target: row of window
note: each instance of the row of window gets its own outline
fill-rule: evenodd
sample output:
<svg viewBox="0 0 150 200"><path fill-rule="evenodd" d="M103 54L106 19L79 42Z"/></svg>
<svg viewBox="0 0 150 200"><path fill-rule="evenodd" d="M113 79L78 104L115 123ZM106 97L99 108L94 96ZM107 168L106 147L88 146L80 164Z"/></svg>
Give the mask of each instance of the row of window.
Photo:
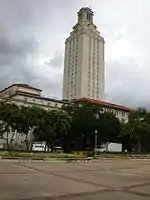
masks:
<svg viewBox="0 0 150 200"><path fill-rule="evenodd" d="M89 64L94 67L95 66L96 67L97 66L98 67L100 63L99 57L98 55L96 60L95 62L95 57L92 58L89 54Z"/></svg>
<svg viewBox="0 0 150 200"><path fill-rule="evenodd" d="M97 43L97 41L95 41L95 40L93 41L93 45L92 45L92 40L91 39L89 40L89 46L91 48L93 46L93 49L95 53L97 51L99 54L100 46L99 46L99 43ZM96 43L98 44L96 45ZM96 47L97 46L97 47ZM96 48L95 48L96 47Z"/></svg>
<svg viewBox="0 0 150 200"><path fill-rule="evenodd" d="M123 111L109 108L104 108L104 110L112 112L114 114L119 117L119 116L124 117L128 116L127 115L127 113Z"/></svg>
<svg viewBox="0 0 150 200"><path fill-rule="evenodd" d="M60 107L60 104L56 103L53 103L48 101L33 99L35 98L31 99L29 98L26 97L24 98L24 102L28 103L26 102L31 102L32 99L32 101L34 103L41 104L54 107ZM47 102L46 103L46 104L43 103Z"/></svg>
<svg viewBox="0 0 150 200"><path fill-rule="evenodd" d="M98 101L99 97L97 93L95 96L95 93L92 94L88 93L88 97L91 98L95 99L95 97Z"/></svg>
<svg viewBox="0 0 150 200"><path fill-rule="evenodd" d="M73 65L77 66L78 59L76 58L78 57L76 52L76 55L71 55L70 53L69 58L69 66L75 66Z"/></svg>
<svg viewBox="0 0 150 200"><path fill-rule="evenodd" d="M97 99L98 99L98 90L96 94L95 92L91 93L89 91L88 96L94 99L96 95Z"/></svg>
<svg viewBox="0 0 150 200"><path fill-rule="evenodd" d="M75 99L77 97L77 93L69 93L67 94L68 98Z"/></svg>
<svg viewBox="0 0 150 200"><path fill-rule="evenodd" d="M72 95L76 96L77 94L77 89L75 88L72 89L68 87L67 95L70 96L68 95ZM70 89L71 89L71 90L70 91Z"/></svg>
<svg viewBox="0 0 150 200"><path fill-rule="evenodd" d="M74 41L70 42L69 50L69 54L71 54L72 50L74 54L75 49L77 53L78 49L78 40L77 38L76 43Z"/></svg>

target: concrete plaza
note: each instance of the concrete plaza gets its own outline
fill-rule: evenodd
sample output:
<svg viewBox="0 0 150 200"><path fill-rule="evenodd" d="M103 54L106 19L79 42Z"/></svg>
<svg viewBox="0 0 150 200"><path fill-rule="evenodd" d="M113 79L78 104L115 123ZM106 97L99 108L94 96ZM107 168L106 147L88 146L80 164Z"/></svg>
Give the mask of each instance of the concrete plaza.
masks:
<svg viewBox="0 0 150 200"><path fill-rule="evenodd" d="M115 160L105 160L93 161L89 163L80 163L82 162L75 163L34 161L35 162L25 161L4 161L0 160L0 200L54 200L52 199L61 200L108 200L114 200L118 199L125 200L150 200L150 161L114 159Z"/></svg>

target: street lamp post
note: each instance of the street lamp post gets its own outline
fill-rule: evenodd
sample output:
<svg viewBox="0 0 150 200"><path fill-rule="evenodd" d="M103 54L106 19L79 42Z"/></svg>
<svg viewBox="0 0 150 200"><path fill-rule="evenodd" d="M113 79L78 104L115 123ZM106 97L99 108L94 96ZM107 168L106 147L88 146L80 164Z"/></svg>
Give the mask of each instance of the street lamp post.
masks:
<svg viewBox="0 0 150 200"><path fill-rule="evenodd" d="M97 133L98 133L97 129L95 129L95 138L94 151L94 156L98 155L97 154L97 149L98 137ZM95 114L96 121L98 118L99 120L99 115L97 114Z"/></svg>
<svg viewBox="0 0 150 200"><path fill-rule="evenodd" d="M95 146L94 144L95 147L94 156L98 155L97 154L97 130L95 130Z"/></svg>

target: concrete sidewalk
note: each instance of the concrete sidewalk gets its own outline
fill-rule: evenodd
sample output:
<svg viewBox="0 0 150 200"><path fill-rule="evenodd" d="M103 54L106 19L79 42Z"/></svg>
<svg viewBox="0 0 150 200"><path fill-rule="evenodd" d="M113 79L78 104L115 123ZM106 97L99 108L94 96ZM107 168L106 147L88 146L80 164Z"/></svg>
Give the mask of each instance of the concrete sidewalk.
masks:
<svg viewBox="0 0 150 200"><path fill-rule="evenodd" d="M1 160L0 163L0 200L47 200L55 199L58 200L64 199L79 200L100 200L98 199L107 200L113 200L117 199L126 200L150 200L150 171L149 169L150 161L146 161L126 160L122 160L99 160L88 163L80 163L52 162L39 161L27 162L6 161Z"/></svg>

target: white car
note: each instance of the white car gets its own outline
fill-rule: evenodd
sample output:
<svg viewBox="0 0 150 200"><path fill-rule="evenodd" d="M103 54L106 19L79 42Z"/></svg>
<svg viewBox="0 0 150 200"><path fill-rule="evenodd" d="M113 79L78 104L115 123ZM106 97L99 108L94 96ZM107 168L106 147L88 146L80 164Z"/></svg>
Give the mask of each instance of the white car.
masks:
<svg viewBox="0 0 150 200"><path fill-rule="evenodd" d="M63 153L63 151L62 147L56 146L55 145L54 150L56 153Z"/></svg>
<svg viewBox="0 0 150 200"><path fill-rule="evenodd" d="M34 142L32 145L32 151L47 151L45 152L49 151L51 150L47 147L47 146L45 142Z"/></svg>

